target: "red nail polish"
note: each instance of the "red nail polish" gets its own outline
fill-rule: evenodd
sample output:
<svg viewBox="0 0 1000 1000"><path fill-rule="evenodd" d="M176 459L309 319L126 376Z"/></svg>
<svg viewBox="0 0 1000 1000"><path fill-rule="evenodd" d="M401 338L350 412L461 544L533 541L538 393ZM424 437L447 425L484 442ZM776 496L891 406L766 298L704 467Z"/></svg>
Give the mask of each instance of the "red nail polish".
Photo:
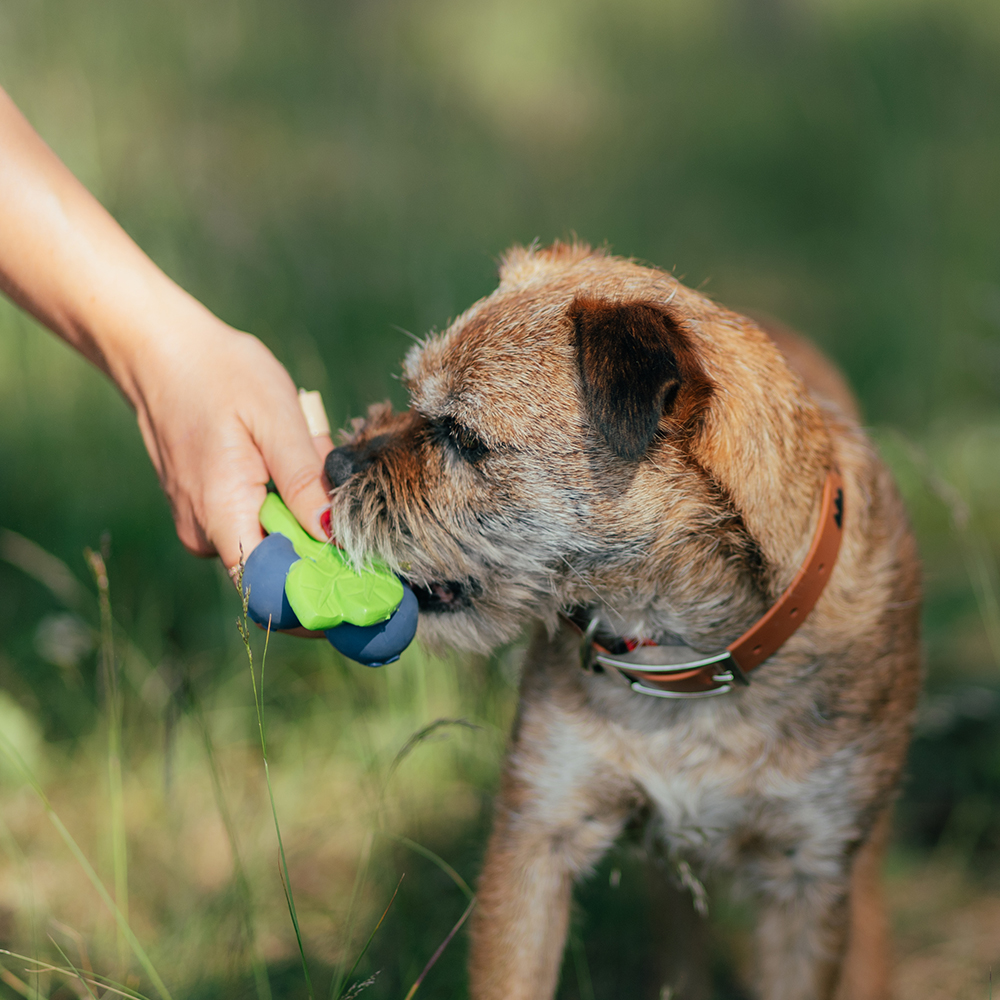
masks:
<svg viewBox="0 0 1000 1000"><path fill-rule="evenodd" d="M322 529L328 538L332 538L331 519L331 511L328 507L320 514L320 524Z"/></svg>

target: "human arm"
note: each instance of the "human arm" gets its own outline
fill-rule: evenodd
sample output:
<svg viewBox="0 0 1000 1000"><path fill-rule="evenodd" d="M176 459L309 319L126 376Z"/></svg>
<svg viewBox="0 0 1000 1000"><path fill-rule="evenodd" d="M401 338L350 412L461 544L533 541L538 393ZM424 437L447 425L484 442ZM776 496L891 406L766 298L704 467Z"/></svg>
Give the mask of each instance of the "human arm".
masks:
<svg viewBox="0 0 1000 1000"><path fill-rule="evenodd" d="M0 88L0 290L90 360L114 381L135 411L143 439L170 503L179 537L187 548L200 555L218 554L228 568L237 564L264 537L256 516L271 478L299 522L316 538L324 538L318 517L328 500L321 484L322 457L333 446L328 437L311 438L289 374L260 341L225 324L159 270L37 135L7 95Z"/></svg>

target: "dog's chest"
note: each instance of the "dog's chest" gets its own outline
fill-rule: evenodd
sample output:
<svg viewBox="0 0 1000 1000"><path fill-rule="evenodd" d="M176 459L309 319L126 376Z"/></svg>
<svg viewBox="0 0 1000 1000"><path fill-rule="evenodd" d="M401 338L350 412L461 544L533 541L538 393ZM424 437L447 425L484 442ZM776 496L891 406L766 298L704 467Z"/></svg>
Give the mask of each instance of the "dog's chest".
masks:
<svg viewBox="0 0 1000 1000"><path fill-rule="evenodd" d="M811 755L802 748L784 748L749 724L713 718L712 713L704 713L649 735L630 735L616 748L621 763L645 795L655 814L654 831L672 852L723 865L736 864L750 852L783 855L791 845L811 845L810 850L821 855L838 849L848 831L844 827L855 810L843 808L853 795L851 751L843 750L830 756Z"/></svg>

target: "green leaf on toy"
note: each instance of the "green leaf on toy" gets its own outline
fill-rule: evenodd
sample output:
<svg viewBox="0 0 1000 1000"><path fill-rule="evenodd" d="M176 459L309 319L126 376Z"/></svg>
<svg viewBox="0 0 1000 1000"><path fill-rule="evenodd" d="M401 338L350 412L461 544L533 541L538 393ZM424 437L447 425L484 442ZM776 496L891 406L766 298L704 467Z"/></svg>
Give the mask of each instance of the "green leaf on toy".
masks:
<svg viewBox="0 0 1000 1000"><path fill-rule="evenodd" d="M270 533L280 533L289 539L300 559L290 567L285 583L285 592L292 609L305 629L326 630L346 621L354 625L369 626L389 619L403 598L403 585L384 563L374 560L359 573L350 566L341 550L329 543L322 543L309 536L276 494L269 493L259 514L261 525Z"/></svg>

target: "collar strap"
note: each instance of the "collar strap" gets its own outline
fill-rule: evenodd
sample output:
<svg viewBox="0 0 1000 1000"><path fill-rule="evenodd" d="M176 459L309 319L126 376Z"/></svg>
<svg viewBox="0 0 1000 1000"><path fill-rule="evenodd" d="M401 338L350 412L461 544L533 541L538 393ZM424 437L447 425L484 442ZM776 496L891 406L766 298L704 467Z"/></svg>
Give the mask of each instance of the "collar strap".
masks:
<svg viewBox="0 0 1000 1000"><path fill-rule="evenodd" d="M842 536L844 509L843 483L839 471L832 467L824 484L819 521L806 560L791 583L778 600L751 628L722 651L714 654L700 654L686 646L641 645L628 652L615 655L595 641L597 619L593 618L582 632L581 663L585 670L596 671L612 668L624 676L636 692L659 697L679 699L709 697L724 694L735 684L749 685L748 674L780 649L795 632L813 609L829 580L839 552Z"/></svg>

